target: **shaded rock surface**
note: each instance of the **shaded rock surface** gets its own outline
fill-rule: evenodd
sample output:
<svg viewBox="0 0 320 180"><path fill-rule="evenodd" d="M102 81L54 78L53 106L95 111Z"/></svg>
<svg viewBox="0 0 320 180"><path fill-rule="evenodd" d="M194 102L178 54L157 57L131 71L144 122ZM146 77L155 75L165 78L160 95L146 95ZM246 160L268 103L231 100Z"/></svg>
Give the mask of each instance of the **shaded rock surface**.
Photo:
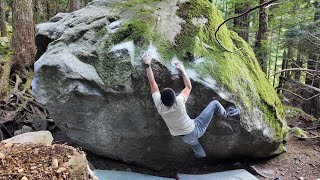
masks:
<svg viewBox="0 0 320 180"><path fill-rule="evenodd" d="M158 114L152 101L149 87L141 59L142 53L148 51L154 59L152 66L159 88L171 87L178 93L183 89L183 83L172 63L178 59L184 62L193 85L193 89L187 104L187 110L190 117L195 118L212 99L219 100L224 106L235 105L241 110L240 120L215 118L201 140L209 159L215 159L241 157L266 157L283 151L282 141L287 132L282 106L275 92L263 74L249 45L236 34L223 27L218 36L225 47L238 53L227 53L213 40L213 33L222 20L216 8L206 0L177 1L165 0L161 1L151 0L141 4L137 1L118 1L94 0L85 8L69 14L58 14L48 22L37 26L36 37L38 49L42 50L35 65L35 77L32 84L33 94L39 102L45 105L59 128L66 132L71 139L83 147L97 154L111 158L159 169L169 166L177 166L195 161L192 151L179 137L171 137L164 122Z"/></svg>

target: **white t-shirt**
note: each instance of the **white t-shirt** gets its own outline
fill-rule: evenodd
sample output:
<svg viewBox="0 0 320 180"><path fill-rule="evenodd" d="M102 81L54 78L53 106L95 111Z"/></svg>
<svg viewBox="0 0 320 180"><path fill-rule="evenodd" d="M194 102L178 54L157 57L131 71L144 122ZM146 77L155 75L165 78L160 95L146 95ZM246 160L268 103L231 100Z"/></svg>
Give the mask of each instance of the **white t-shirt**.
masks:
<svg viewBox="0 0 320 180"><path fill-rule="evenodd" d="M186 100L184 96L180 94L180 95L176 97L176 102L170 107L165 106L162 102L161 100L161 96L160 92L156 92L151 95L153 99L158 112L162 117L164 120L166 124L169 129L171 135L174 136L185 135L190 133L194 130L195 126L194 120L191 119L187 114L185 106Z"/></svg>

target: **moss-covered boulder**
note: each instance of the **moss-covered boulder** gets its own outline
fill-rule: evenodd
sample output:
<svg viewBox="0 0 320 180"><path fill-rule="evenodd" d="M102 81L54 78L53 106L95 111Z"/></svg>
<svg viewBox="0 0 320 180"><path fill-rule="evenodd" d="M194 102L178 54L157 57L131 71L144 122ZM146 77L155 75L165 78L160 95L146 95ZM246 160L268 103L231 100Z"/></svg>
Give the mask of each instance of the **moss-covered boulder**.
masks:
<svg viewBox="0 0 320 180"><path fill-rule="evenodd" d="M187 103L187 110L190 117L195 118L212 99L219 100L224 106L235 105L242 111L240 120L215 118L201 140L209 159L252 157L266 157L283 151L283 139L286 134L286 126L282 105L274 90L265 77L249 45L236 34L223 26L217 36L225 48L236 53L225 52L214 39L215 28L223 21L217 9L207 0L140 0L120 1L94 0L85 8L69 14L59 14L46 23L38 25L36 39L40 57L35 64L35 77L33 81L33 93L37 100L46 105L57 125L69 135L71 139L83 147L97 154L158 169L171 166L184 165L196 160L190 147L182 142L180 138L171 136L162 118L158 115L152 100L148 83L141 59L142 53L148 51L154 59L152 66L160 88L171 87L178 93L183 89L183 83L172 63L177 59L183 61L193 84L193 90Z"/></svg>

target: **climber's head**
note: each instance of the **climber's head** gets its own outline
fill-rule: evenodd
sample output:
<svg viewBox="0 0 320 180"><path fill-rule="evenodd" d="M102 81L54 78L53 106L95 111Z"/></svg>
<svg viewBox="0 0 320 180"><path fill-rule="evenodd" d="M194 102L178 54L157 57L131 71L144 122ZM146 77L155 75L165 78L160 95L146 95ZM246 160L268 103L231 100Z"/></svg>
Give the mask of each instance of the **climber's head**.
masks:
<svg viewBox="0 0 320 180"><path fill-rule="evenodd" d="M172 106L174 103L176 99L176 95L174 91L172 91L174 90L170 88L166 88L162 90L161 93L161 99L162 103L166 106Z"/></svg>

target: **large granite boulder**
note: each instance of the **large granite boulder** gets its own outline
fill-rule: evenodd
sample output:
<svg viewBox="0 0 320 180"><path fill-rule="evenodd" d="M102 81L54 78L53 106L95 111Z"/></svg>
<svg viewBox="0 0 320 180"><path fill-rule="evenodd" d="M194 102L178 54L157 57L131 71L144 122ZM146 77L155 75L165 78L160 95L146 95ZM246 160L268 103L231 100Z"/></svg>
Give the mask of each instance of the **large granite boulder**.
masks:
<svg viewBox="0 0 320 180"><path fill-rule="evenodd" d="M187 104L187 111L191 118L195 118L209 102L215 99L220 101L224 106L235 105L241 109L241 120L215 118L201 140L209 159L249 157L266 157L284 151L283 140L286 133L286 126L282 106L273 88L265 77L249 45L236 34L223 26L218 35L223 46L237 53L229 53L222 49L214 39L214 32L218 25L223 21L214 5L205 0L158 0L138 1L94 0L86 8L67 14L58 14L46 23L38 25L36 29L36 38L39 58L35 64L35 75L32 85L34 97L47 107L52 117L60 128L67 133L70 138L84 148L100 155L157 169L188 164L195 160L191 148L178 137L171 136L164 122L157 113L150 94L150 90L141 59L142 53L148 51L154 59L152 66L159 88L171 87L178 93L183 89L183 82L172 62L178 59L183 61L191 78L193 89Z"/></svg>

